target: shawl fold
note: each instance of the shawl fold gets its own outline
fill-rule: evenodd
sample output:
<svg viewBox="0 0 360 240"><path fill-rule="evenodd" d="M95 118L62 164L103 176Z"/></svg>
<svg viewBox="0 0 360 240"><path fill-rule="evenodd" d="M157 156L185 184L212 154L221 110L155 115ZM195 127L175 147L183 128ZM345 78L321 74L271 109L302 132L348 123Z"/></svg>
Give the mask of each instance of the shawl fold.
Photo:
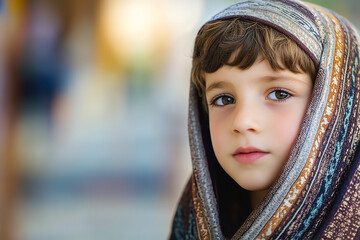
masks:
<svg viewBox="0 0 360 240"><path fill-rule="evenodd" d="M359 36L355 27L344 18L320 6L295 0L251 0L237 3L216 14L210 21L235 17L257 21L273 27L291 38L311 57L318 69L311 100L303 121L298 138L279 178L273 185L262 203L241 222L231 239L360 239L360 169L359 128L360 124L359 109L360 78L359 71ZM217 188L219 184L214 178L211 165L214 157L212 152L206 115L202 109L200 97L193 83L191 83L189 109L189 135L193 169L193 173L180 201L174 220L170 239L225 239L220 223Z"/></svg>

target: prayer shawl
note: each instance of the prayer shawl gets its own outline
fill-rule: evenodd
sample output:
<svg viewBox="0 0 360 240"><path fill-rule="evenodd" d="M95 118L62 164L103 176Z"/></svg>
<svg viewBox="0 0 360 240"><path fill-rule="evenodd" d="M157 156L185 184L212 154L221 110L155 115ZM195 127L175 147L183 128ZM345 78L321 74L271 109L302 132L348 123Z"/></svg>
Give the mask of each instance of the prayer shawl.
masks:
<svg viewBox="0 0 360 240"><path fill-rule="evenodd" d="M280 31L296 42L315 62L318 72L314 85L312 99L304 118L298 138L279 178L272 186L262 203L254 211L249 210L249 202L246 198L246 191L242 191L236 184L224 184L218 176L222 174L211 147L207 115L202 109L201 100L193 83L191 83L189 110L189 135L193 169L193 173L180 201L174 219L170 239L356 239L360 239L360 159L359 138L360 113L359 104L360 83L359 74L359 35L354 26L342 17L322 7L295 0L251 0L240 2L231 6L214 16L210 21L235 17L257 21L268 25ZM244 216L235 216L233 223L222 224L221 212L225 205L236 206L233 211L244 212ZM236 226L231 236L225 236L223 229L232 224ZM231 194L237 192L230 196L230 200L222 198L223 194Z"/></svg>

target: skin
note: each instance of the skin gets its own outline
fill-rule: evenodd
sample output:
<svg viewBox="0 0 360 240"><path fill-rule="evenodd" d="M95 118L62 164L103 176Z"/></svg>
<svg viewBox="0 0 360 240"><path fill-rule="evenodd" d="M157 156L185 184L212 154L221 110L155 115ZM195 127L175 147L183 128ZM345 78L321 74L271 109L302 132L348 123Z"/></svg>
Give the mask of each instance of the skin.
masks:
<svg viewBox="0 0 360 240"><path fill-rule="evenodd" d="M216 157L223 169L242 187L253 192L253 196L260 196L253 199L255 203L263 196L274 181L278 178L296 140L306 110L310 100L313 86L310 75L306 73L294 73L288 70L274 71L268 61L258 57L256 62L249 68L245 70L225 65L213 73L205 73L206 89L206 97L209 109L209 119L211 139ZM241 152L241 161L237 160L234 154L239 149L249 149L249 147L258 149L261 153L257 155L254 151L246 154ZM246 158L253 154L253 159Z"/></svg>

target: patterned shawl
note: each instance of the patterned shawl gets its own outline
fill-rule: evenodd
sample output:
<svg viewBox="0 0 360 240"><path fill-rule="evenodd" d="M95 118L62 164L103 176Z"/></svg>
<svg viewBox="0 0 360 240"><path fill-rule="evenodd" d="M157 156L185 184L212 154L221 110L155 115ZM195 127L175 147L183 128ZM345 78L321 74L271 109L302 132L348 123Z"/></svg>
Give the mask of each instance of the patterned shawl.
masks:
<svg viewBox="0 0 360 240"><path fill-rule="evenodd" d="M359 128L360 124L359 109L360 78L359 71L359 36L357 30L344 18L324 8L311 4L294 0L247 0L233 5L213 17L210 21L220 19L236 17L258 21L271 26L293 39L315 61L318 71L314 86L312 98L300 130L300 134L280 177L273 185L264 200L255 210L245 213L245 218L239 220L232 239L360 239L360 169ZM191 84L189 111L189 134L193 168L192 177L184 192L177 209L170 239L226 239L221 224L220 208L222 208L221 189L226 188L215 176L220 170L212 170L214 165L206 114L202 111L201 100L192 82ZM247 195L239 189L236 201L240 202L240 209L246 209L249 203L241 197ZM228 187L228 192L233 190Z"/></svg>

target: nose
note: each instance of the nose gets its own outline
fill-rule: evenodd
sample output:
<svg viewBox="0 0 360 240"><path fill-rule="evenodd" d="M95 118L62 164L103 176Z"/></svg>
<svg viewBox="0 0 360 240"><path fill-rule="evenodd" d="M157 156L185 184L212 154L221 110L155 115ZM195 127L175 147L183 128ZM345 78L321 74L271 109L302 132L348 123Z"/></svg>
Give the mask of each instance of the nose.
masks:
<svg viewBox="0 0 360 240"><path fill-rule="evenodd" d="M237 133L238 134L257 133L261 131L262 130L261 111L259 107L260 106L254 106L257 104L253 104L244 102L241 104L237 104L236 108L234 110L233 121L232 126L233 132Z"/></svg>

